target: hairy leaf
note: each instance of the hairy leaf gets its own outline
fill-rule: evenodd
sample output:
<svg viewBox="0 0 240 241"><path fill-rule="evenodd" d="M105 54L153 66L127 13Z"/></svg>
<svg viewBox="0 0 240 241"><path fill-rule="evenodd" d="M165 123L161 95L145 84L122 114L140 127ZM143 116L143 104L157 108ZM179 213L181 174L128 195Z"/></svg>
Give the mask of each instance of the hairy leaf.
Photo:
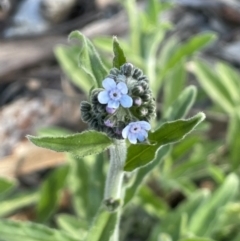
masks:
<svg viewBox="0 0 240 241"><path fill-rule="evenodd" d="M81 157L85 156L99 153L103 151L109 147L112 143L112 140L104 134L96 131L87 131L80 133L71 135L63 136L55 137L57 136L51 136L49 137L45 136L41 137L27 136L28 139L37 146L53 150L59 152L69 152L76 156Z"/></svg>
<svg viewBox="0 0 240 241"><path fill-rule="evenodd" d="M95 78L89 78L89 77L79 66L78 62L79 54L81 50L81 48L77 46L58 46L54 48L54 53L61 67L65 73L73 83L75 85L78 87L87 94L90 91L91 87L95 85Z"/></svg>
<svg viewBox="0 0 240 241"><path fill-rule="evenodd" d="M68 171L68 167L64 166L55 170L46 178L42 184L40 191L40 196L39 201L37 207L37 221L42 222L47 221L56 210L60 200L61 196L61 190L64 186Z"/></svg>
<svg viewBox="0 0 240 241"><path fill-rule="evenodd" d="M79 241L79 239L74 238L69 235L65 232L54 229L51 229L43 225L27 222L19 222L8 220L1 220L0 218L0 239L6 241L60 241ZM78 236L81 237L81 235Z"/></svg>
<svg viewBox="0 0 240 241"><path fill-rule="evenodd" d="M77 31L73 31L69 36L69 40L75 39L79 40L82 42L83 46L80 53L79 60L80 67L88 74L93 78L95 78L96 82L96 86L94 87L102 87L102 82L107 75L108 73L107 69L105 67L102 62L100 57L92 43L89 39L84 36L81 32Z"/></svg>
<svg viewBox="0 0 240 241"><path fill-rule="evenodd" d="M191 118L184 120L179 120L165 123L154 132L149 134L149 139L151 144L147 145L142 144L132 145L128 148L127 158L124 169L126 171L132 171L137 168L138 168L147 164L155 158L156 153L162 146L179 141L183 138L190 132L201 122L202 122L205 117L204 113L199 113Z"/></svg>
<svg viewBox="0 0 240 241"><path fill-rule="evenodd" d="M126 58L122 49L118 41L116 36L114 36L113 39L113 51L114 55L113 62L113 67L115 67L119 69L121 66L127 62Z"/></svg>
<svg viewBox="0 0 240 241"><path fill-rule="evenodd" d="M110 212L106 210L105 211L105 207L100 207L100 209L96 216L92 225L90 228L90 229L87 236L86 241L105 241L110 240L114 232L115 226L117 225L118 213L116 212Z"/></svg>
<svg viewBox="0 0 240 241"><path fill-rule="evenodd" d="M173 121L171 120L178 119L184 117L188 112L192 106L195 101L197 91L195 86L188 86L187 88L182 91L182 92L173 104L173 105L169 107L164 117L165 118L168 120Z"/></svg>

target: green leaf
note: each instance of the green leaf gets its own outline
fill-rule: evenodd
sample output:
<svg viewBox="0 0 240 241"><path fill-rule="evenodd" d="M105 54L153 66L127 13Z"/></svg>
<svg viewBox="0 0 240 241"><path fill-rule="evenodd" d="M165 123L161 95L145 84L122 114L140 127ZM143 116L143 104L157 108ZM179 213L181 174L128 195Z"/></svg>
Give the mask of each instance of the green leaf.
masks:
<svg viewBox="0 0 240 241"><path fill-rule="evenodd" d="M193 72L197 77L198 80L209 97L227 113L232 113L234 107L234 103L232 99L231 93L228 92L228 88L224 87L229 83L224 83L224 81L221 77L217 76L215 71L213 69L207 62L200 60L195 60L193 64Z"/></svg>
<svg viewBox="0 0 240 241"><path fill-rule="evenodd" d="M189 136L174 146L172 153L171 152L172 159L177 161L179 158L183 158L187 156L185 155L189 155L189 152L193 150L194 146L199 143L202 143L206 140L200 135L192 135L190 136ZM188 162L190 158L187 160L186 161ZM177 167L176 167L175 170L179 168Z"/></svg>
<svg viewBox="0 0 240 241"><path fill-rule="evenodd" d="M240 165L239 157L240 155L240 148L239 150L240 144L240 134L239 136L240 130L240 112L239 110L235 110L235 111L230 117L230 121L228 129L228 133L227 140L230 151L231 162L232 166L232 170L235 171Z"/></svg>
<svg viewBox="0 0 240 241"><path fill-rule="evenodd" d="M146 42L147 43L143 44L142 43L143 53L145 49L145 53L146 51L145 58L146 74L148 77L150 82L150 86L153 92L153 96L157 96L158 92L157 92L160 88L161 83L158 79L157 72L156 74L157 57L158 59L157 53L161 42L165 35L165 33L163 29L160 30L159 30L155 33L151 35L150 34L146 36Z"/></svg>
<svg viewBox="0 0 240 241"><path fill-rule="evenodd" d="M236 104L240 103L240 97L239 93L240 87L239 79L240 73L234 70L234 68L222 62L218 62L216 65L216 72L219 77L220 78L222 83L226 89L229 94L229 95L232 100L232 102Z"/></svg>
<svg viewBox="0 0 240 241"><path fill-rule="evenodd" d="M238 194L239 182L238 178L236 174L230 174L226 179L222 186L219 187L217 191L213 194L211 198L207 203L197 210L195 214L192 218L189 223L189 231L192 232L197 235L211 236L214 228L216 226L218 217L219 217L220 211L222 207L235 199L237 194Z"/></svg>
<svg viewBox="0 0 240 241"><path fill-rule="evenodd" d="M72 195L73 199L73 206L75 211L79 217L84 218L87 222L91 223L93 218L98 210L102 202L104 190L105 177L104 166L105 162L104 161L104 156L106 156L102 153L96 156L90 156L82 158L81 159L71 156L70 155L68 159L70 164L70 172L68 180L68 185Z"/></svg>
<svg viewBox="0 0 240 241"><path fill-rule="evenodd" d="M113 236L115 228L117 224L118 218L118 212L110 212L105 209L105 207L100 207L100 209L95 218L93 223L88 232L88 233L87 237L85 241L108 241Z"/></svg>
<svg viewBox="0 0 240 241"><path fill-rule="evenodd" d="M179 39L174 35L170 37L165 41L164 41L158 60L159 71L159 75L160 73L164 67L165 66L166 66L169 61L169 60L174 54L179 47Z"/></svg>
<svg viewBox="0 0 240 241"><path fill-rule="evenodd" d="M6 216L20 209L34 204L38 201L39 197L39 195L38 191L32 192L34 191L23 192L12 195L9 196L11 197L4 198L4 199L0 201L0 215L1 217ZM0 231L1 229L1 224L0 226ZM1 236L1 231L0 233L0 238Z"/></svg>
<svg viewBox="0 0 240 241"><path fill-rule="evenodd" d="M193 193L186 199L175 209L168 213L164 219L164 222L159 225L158 226L159 232L163 232L171 234L171 236L173 240L177 240L182 236L180 235L185 235L189 234L187 229L184 233L183 231L181 225L182 227L182 220L183 216L186 216L188 220L195 216L195 212L206 203L209 199L210 194L208 190L199 190Z"/></svg>
<svg viewBox="0 0 240 241"><path fill-rule="evenodd" d="M4 195L13 189L16 185L16 181L10 180L9 180L5 178L0 177L0 198L3 194Z"/></svg>
<svg viewBox="0 0 240 241"><path fill-rule="evenodd" d="M74 237L78 239L84 240L84 237L87 235L88 223L86 222L82 219L78 218L75 216L67 214L61 214L57 216L56 221L59 227L63 230L67 232ZM80 236L81 233L81 238Z"/></svg>
<svg viewBox="0 0 240 241"><path fill-rule="evenodd" d="M83 91L87 94L88 94L90 90L95 83L95 78L90 79L88 75L80 68L79 67L78 62L79 54L81 50L78 46L73 46L69 47L65 46L56 46L54 50L55 57L56 57L58 62L65 73L72 82Z"/></svg>
<svg viewBox="0 0 240 241"><path fill-rule="evenodd" d="M54 229L51 229L43 225L27 222L19 222L8 220L1 220L0 218L0 239L6 241L60 241L79 241L79 239L74 238L65 232Z"/></svg>
<svg viewBox="0 0 240 241"><path fill-rule="evenodd" d="M71 134L73 133L69 130L61 127L52 126L48 126L50 127L44 127L37 130L37 134L40 136L57 136L61 135L62 136Z"/></svg>
<svg viewBox="0 0 240 241"><path fill-rule="evenodd" d="M82 159L69 155L68 154L68 159L70 168L68 182L68 187L72 196L72 198L73 208L78 217L80 217L88 221L88 203L89 181L89 177L88 164L85 159L86 158L80 158Z"/></svg>
<svg viewBox="0 0 240 241"><path fill-rule="evenodd" d="M141 37L140 39L141 33L140 19L139 14L132 14L136 11L137 7L136 0L124 0L123 2L128 15L128 19L129 23L130 31L129 30L130 36L130 45L135 56L136 55L141 55L140 48L141 48L140 43Z"/></svg>
<svg viewBox="0 0 240 241"><path fill-rule="evenodd" d="M163 100L164 107L164 111L168 109L176 100L176 99L181 93L185 87L186 86L187 74L186 70L185 69L185 59L181 61L175 66L175 67L170 70L168 74L164 80L163 90L164 96L164 102Z"/></svg>
<svg viewBox="0 0 240 241"><path fill-rule="evenodd" d="M166 213L168 213L169 209L169 207L165 201L161 197L157 196L155 192L149 187L146 185L144 185L139 189L138 200L140 200L139 204L146 209L151 216L154 216L159 218L163 218Z"/></svg>
<svg viewBox="0 0 240 241"><path fill-rule="evenodd" d="M34 144L40 147L41 147L53 150L59 152L69 152L74 155L80 157L82 157L88 155L96 154L102 152L108 148L112 143L112 140L104 134L96 131L87 131L80 133L71 135L55 137L56 136L48 136L50 137L45 136L41 137L27 136L28 139Z"/></svg>
<svg viewBox="0 0 240 241"><path fill-rule="evenodd" d="M36 216L37 214L37 221L42 222L46 222L56 210L60 201L62 188L64 187L68 171L68 167L64 166L57 169L52 172L44 181L40 189L40 196L39 201L37 205Z"/></svg>
<svg viewBox="0 0 240 241"><path fill-rule="evenodd" d="M98 53L90 40L84 36L81 32L77 31L72 31L69 36L69 40L76 39L82 42L83 46L80 53L79 60L80 67L89 75L94 79L96 80L96 86L94 87L102 87L102 82L108 74L107 70L103 64Z"/></svg>
<svg viewBox="0 0 240 241"><path fill-rule="evenodd" d="M196 98L196 95L197 91L195 86L187 86L189 87L185 88L173 104L168 109L165 114L164 118L170 121L181 118L185 117L194 103Z"/></svg>
<svg viewBox="0 0 240 241"><path fill-rule="evenodd" d="M204 47L208 44L212 42L216 39L216 35L212 33L202 33L192 37L192 38L185 43L180 46L179 47L173 55L172 55L163 68L161 72L161 76L164 77L167 72L177 64L184 58L191 55L197 51L198 51Z"/></svg>
<svg viewBox="0 0 240 241"><path fill-rule="evenodd" d="M168 122L164 124L154 132L149 134L150 145L139 144L135 145L131 145L128 149L127 157L124 169L126 171L132 171L135 169L145 165L152 161L155 157L157 151L164 145L172 143L179 141L195 128L198 124L204 120L205 116L203 113L199 113L191 118L184 120L179 120L171 122Z"/></svg>
<svg viewBox="0 0 240 241"><path fill-rule="evenodd" d="M216 166L218 165L213 164L209 164L208 169L208 171L213 179L216 183L221 184L224 182L225 178L224 170L220 167Z"/></svg>
<svg viewBox="0 0 240 241"><path fill-rule="evenodd" d="M159 22L159 14L160 6L161 6L159 1L157 0L149 0L147 6L146 12L149 19L153 25L157 26L157 25Z"/></svg>
<svg viewBox="0 0 240 241"><path fill-rule="evenodd" d="M126 189L125 197L124 201L124 205L128 204L130 201L136 194L141 184L144 180L147 175L148 174L157 166L159 165L165 156L166 156L170 149L170 146L168 145L163 147L159 150L155 159L147 165L144 166L138 170L137 169L136 176L134 179L134 181L131 185L131 186Z"/></svg>
<svg viewBox="0 0 240 241"><path fill-rule="evenodd" d="M189 238L181 239L178 241L215 241L213 239L205 238L197 237L193 237L195 238Z"/></svg>
<svg viewBox="0 0 240 241"><path fill-rule="evenodd" d="M114 36L113 39L113 51L114 55L113 62L113 67L115 67L119 69L120 69L121 66L127 62L126 59L126 58L122 49L120 46L116 36Z"/></svg>
<svg viewBox="0 0 240 241"><path fill-rule="evenodd" d="M145 65L145 63L143 63L143 59L138 55L134 54L133 50L130 45L126 41L119 39L118 38L118 42L119 42L122 49L124 49L124 54L125 52L128 57L128 61L136 66L141 69L144 69ZM109 54L112 54L112 38L110 37L95 37L93 41L95 46L105 52Z"/></svg>

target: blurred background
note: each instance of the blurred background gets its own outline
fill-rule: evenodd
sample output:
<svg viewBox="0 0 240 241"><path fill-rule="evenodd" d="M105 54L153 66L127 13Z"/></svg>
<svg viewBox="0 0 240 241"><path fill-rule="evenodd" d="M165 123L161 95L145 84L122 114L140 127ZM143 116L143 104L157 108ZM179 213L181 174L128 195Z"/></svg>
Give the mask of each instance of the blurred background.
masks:
<svg viewBox="0 0 240 241"><path fill-rule="evenodd" d="M187 227L201 236L214 238L221 241L240 241L240 208L238 183L240 159L240 77L239 73L240 63L240 0L207 0L137 1L132 5L127 1L101 0L0 0L0 217L16 220L31 220L68 230L61 217L56 220L57 215L64 213L73 215L72 200L77 193L65 186L68 171L66 165L71 158L62 153L57 153L33 146L24 136L29 135L48 135L63 134L84 131L87 127L80 119L79 102L85 99L88 91L87 78L78 67L78 55L81 49L78 45L68 42L68 34L74 30L79 30L91 39L102 56L106 66L111 67L111 36L116 35L124 44L122 46L128 59L137 66L145 68L147 61L145 52L149 50L147 41L151 42L155 33L162 33L161 41L157 42L154 53L158 58L160 68L164 73L161 77L155 76L162 83L157 93L158 119L164 117L167 110L186 86L193 85L197 86L198 92L195 102L189 116L201 111L206 113L207 119L200 129L185 139L182 144L176 144L164 159L164 163L147 179L130 210L124 217L122 240L178 240L177 235L171 239L172 227L166 225L161 231L157 227L165 219L171 223L175 211L183 202L187 202L192 194L204 189L214 193L224 187L235 192L231 194L224 191L225 198L215 197L212 205L215 209L210 209L215 216L218 229L212 233L200 228ZM142 33L137 36L146 42L140 41L141 54L131 52L134 42L133 31L141 27ZM206 33L211 33L214 38L207 46L201 37ZM149 24L146 19L151 19L150 9L158 17ZM54 186L53 203L48 197L52 184ZM139 15L138 27L133 23ZM174 53L178 53L173 60L169 61ZM86 165L86 171L90 171L90 167ZM224 213L223 217L218 216L220 212ZM132 45L127 45L129 38ZM148 5L154 1L156 5ZM85 230L82 223L80 229Z"/></svg>

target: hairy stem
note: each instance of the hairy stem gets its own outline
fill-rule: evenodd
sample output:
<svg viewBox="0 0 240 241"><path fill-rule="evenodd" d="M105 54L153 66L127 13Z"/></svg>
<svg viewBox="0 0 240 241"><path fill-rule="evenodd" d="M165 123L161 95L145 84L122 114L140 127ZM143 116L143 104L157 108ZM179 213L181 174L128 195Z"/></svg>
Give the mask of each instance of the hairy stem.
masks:
<svg viewBox="0 0 240 241"><path fill-rule="evenodd" d="M105 188L104 199L105 204L109 211L114 211L120 206L121 200L122 187L124 172L123 170L126 158L126 154L127 150L125 140L115 140L113 145L110 149L110 164L108 172L107 177Z"/></svg>

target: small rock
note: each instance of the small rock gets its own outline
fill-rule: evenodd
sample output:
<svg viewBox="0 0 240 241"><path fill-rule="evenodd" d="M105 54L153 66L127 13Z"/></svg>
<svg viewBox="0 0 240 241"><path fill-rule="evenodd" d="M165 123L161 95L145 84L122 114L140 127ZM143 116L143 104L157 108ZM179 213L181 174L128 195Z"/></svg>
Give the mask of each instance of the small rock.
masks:
<svg viewBox="0 0 240 241"><path fill-rule="evenodd" d="M42 0L26 0L22 2L21 3L18 9L12 19L13 23L10 27L5 30L4 35L6 37L21 36L31 34L38 34L45 31L49 28L49 24L48 23L43 17L40 11L40 5Z"/></svg>

